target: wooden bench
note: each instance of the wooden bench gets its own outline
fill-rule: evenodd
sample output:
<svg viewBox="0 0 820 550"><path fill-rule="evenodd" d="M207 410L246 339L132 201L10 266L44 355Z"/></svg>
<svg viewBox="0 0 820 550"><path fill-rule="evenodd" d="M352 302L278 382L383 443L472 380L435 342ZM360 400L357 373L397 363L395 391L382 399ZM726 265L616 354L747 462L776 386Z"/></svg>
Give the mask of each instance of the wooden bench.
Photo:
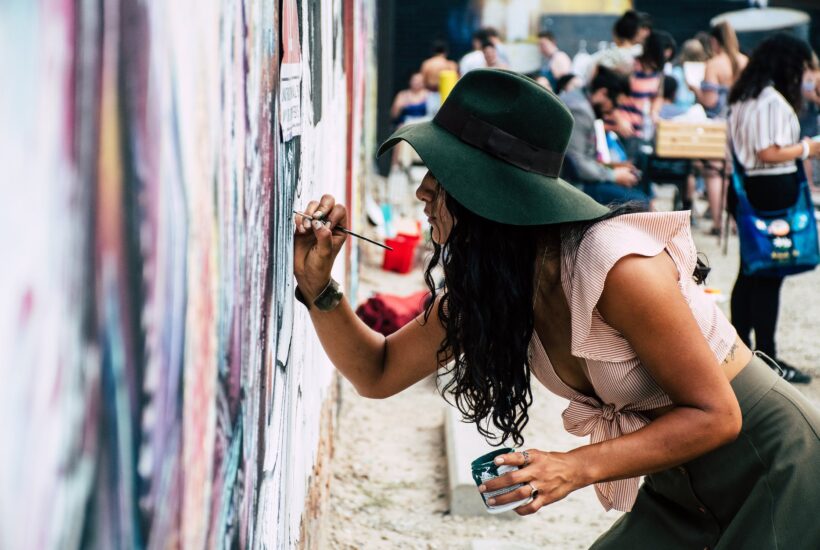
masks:
<svg viewBox="0 0 820 550"><path fill-rule="evenodd" d="M707 121L689 122L662 120L657 124L656 135L655 155L662 158L679 159L687 159L722 160L726 159L727 137L727 126L725 121Z"/></svg>

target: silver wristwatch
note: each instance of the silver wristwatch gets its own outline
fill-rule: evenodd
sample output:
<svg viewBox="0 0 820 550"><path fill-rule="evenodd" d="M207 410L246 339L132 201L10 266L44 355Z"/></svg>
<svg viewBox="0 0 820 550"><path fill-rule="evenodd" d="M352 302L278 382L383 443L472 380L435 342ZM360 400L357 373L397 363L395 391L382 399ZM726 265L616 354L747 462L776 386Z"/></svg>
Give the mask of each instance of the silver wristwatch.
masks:
<svg viewBox="0 0 820 550"><path fill-rule="evenodd" d="M313 301L312 305L316 307L319 311L330 311L336 308L342 300L343 294L337 281L331 278L326 286L317 296ZM311 305L308 302L298 286L295 288L295 298L304 305L307 309L311 309Z"/></svg>

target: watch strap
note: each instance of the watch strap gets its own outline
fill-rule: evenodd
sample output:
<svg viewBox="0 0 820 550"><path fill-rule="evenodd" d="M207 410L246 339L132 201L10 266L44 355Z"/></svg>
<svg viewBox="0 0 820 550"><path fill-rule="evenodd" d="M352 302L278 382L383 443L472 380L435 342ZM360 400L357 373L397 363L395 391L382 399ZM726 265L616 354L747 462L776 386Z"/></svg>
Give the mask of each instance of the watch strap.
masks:
<svg viewBox="0 0 820 550"><path fill-rule="evenodd" d="M310 309L310 305L301 290L297 285L294 292L294 297L295 295L296 300L303 304L309 311Z"/></svg>

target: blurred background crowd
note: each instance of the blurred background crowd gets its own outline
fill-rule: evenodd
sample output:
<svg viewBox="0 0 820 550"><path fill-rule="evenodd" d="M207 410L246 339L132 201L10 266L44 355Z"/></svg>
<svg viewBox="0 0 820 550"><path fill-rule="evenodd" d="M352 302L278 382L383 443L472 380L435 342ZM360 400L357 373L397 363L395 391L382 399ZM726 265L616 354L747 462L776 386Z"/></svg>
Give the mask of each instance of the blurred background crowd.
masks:
<svg viewBox="0 0 820 550"><path fill-rule="evenodd" d="M449 48L446 32L433 32L427 55L399 56L404 73L391 100L380 102L382 133L433 118L459 78L481 68L510 70L532 79L559 96L575 120L560 176L603 204L639 203L646 210L692 210L691 222L698 235L716 238L726 252L730 236L738 233L733 217L736 201L732 173L742 175L748 200L758 210L772 211L794 207L806 181L811 203L820 204L818 113L820 106L820 64L810 41L817 39L809 12L757 4L748 8L717 13L704 24L700 9L715 10L725 5L688 3L697 13L690 14L681 2L669 13L660 5L632 3L631 8L617 13L553 13L543 8L551 2L507 2L505 10L494 11L487 1L470 35L467 52ZM420 265L424 250L415 248L425 233L425 217L413 192L427 170L410 146L403 142L381 165L385 185L368 187L368 218L398 252L386 255L383 267L402 272ZM730 317L742 338L767 354L777 358L775 335L784 276L752 276L739 269L731 295ZM781 360L789 381L807 383L811 376Z"/></svg>
<svg viewBox="0 0 820 550"><path fill-rule="evenodd" d="M706 199L706 208L694 214L693 223L704 221L703 230L720 237L726 174L730 169L727 131L723 131L722 153L707 143L704 158L679 158L698 156L691 152L673 151L668 155L657 154L656 132L677 127L663 122L714 122L717 132L724 128L729 110L728 94L748 62L750 53L767 35L784 30L805 41L809 27L801 37L799 11L767 10L768 33L755 26L741 33L742 42L732 22L749 28L748 17L762 15L756 12L716 17L713 25L680 40L654 22L652 16L642 11L628 10L613 19L608 40L595 40L593 33L567 36L555 17L543 16L540 27L557 27L538 30L536 42L505 42L497 28L488 25L471 32L471 50L460 56L453 55L444 39L432 40L429 58L419 59L417 68L411 71L405 87L394 96L389 113L389 128L433 118L444 96L459 77L475 69L488 67L512 70L532 78L561 97L575 118L576 126L562 175L602 203L640 201L652 206L653 185L675 185L676 208L691 209L698 195ZM818 134L818 106L820 102L820 67L816 53L810 52L809 63L797 62L801 100L798 110L801 137ZM412 152L399 149L391 158L391 167L407 170L415 163ZM767 63L787 65L792 52L781 50L768 52ZM811 184L818 173L811 157L803 161ZM391 198L400 206L401 196Z"/></svg>

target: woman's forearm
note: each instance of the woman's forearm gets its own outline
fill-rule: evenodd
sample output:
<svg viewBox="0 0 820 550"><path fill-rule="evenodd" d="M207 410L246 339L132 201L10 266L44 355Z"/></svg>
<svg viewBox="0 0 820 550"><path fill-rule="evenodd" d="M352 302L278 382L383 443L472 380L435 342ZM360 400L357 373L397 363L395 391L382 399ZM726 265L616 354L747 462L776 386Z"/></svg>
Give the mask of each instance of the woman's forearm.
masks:
<svg viewBox="0 0 820 550"><path fill-rule="evenodd" d="M357 317L346 298L343 298L340 304L332 311L322 311L312 306L310 310L310 316L323 348L333 364L354 386L361 395L370 396L377 392L375 388L383 373L385 349L385 337L370 328Z"/></svg>
<svg viewBox="0 0 820 550"><path fill-rule="evenodd" d="M640 476L663 470L684 463L732 441L739 435L741 424L739 413L729 408L724 411L707 411L691 407L677 407L636 432L599 443L581 447L569 452L580 469L580 474L583 485Z"/></svg>
<svg viewBox="0 0 820 550"><path fill-rule="evenodd" d="M777 164L796 160L802 157L804 152L804 147L801 142L796 144L783 147L773 145L756 153L760 161L770 164Z"/></svg>
<svg viewBox="0 0 820 550"><path fill-rule="evenodd" d="M714 108L717 104L719 98L718 93L712 90L705 91L695 88L690 88L696 96L696 101L704 107L708 109Z"/></svg>

